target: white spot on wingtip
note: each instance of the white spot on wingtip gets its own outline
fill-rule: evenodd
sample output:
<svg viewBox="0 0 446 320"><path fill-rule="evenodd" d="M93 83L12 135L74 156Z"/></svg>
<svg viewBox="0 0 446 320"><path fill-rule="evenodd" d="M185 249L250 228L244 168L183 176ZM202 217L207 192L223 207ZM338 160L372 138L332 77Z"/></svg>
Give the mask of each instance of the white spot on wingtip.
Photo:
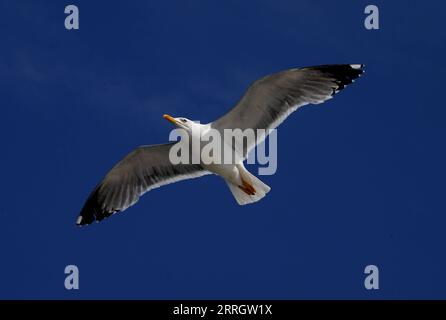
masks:
<svg viewBox="0 0 446 320"><path fill-rule="evenodd" d="M363 65L361 64L351 64L351 66L350 64L351 68L356 69L361 69Z"/></svg>
<svg viewBox="0 0 446 320"><path fill-rule="evenodd" d="M76 224L79 225L81 224L83 217L81 216L79 216L76 221Z"/></svg>

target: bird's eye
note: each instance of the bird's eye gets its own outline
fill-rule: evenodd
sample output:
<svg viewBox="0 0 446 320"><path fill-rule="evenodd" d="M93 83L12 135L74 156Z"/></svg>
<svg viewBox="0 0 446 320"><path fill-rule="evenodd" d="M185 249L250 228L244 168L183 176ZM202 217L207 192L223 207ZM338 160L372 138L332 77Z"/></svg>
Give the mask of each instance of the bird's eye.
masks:
<svg viewBox="0 0 446 320"><path fill-rule="evenodd" d="M182 118L179 120L182 121L184 123L188 122L187 121L186 119Z"/></svg>

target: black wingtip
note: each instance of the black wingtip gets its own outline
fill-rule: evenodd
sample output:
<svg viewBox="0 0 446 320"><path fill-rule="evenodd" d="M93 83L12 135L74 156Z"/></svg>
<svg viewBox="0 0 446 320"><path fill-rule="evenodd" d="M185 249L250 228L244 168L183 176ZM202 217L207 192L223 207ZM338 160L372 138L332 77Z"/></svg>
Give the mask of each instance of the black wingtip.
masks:
<svg viewBox="0 0 446 320"><path fill-rule="evenodd" d="M88 198L85 203L76 221L76 226L83 226L92 224L94 222L99 222L107 218L113 214L121 211L116 209L109 210L105 209L103 204L101 200L99 200L104 198L100 194L101 185L98 185L93 191Z"/></svg>
<svg viewBox="0 0 446 320"><path fill-rule="evenodd" d="M355 70L358 74L357 76L360 77L364 72L365 74L365 64L351 64L349 65L351 69Z"/></svg>
<svg viewBox="0 0 446 320"><path fill-rule="evenodd" d="M354 80L358 78L365 72L364 67L365 69L365 64L337 64L333 65L323 65L306 68L320 72L334 79L336 86L333 90L332 96L334 95L343 89L348 85L354 82Z"/></svg>
<svg viewBox="0 0 446 320"><path fill-rule="evenodd" d="M86 216L81 214L82 215L79 215L76 221L76 226L80 227L91 224L92 223L95 221L94 215L89 216L91 215Z"/></svg>
<svg viewBox="0 0 446 320"><path fill-rule="evenodd" d="M101 206L98 200L98 193L99 185L90 195L84 205L76 221L76 226L81 226L88 225L92 223L96 220L101 220L101 209L100 211Z"/></svg>

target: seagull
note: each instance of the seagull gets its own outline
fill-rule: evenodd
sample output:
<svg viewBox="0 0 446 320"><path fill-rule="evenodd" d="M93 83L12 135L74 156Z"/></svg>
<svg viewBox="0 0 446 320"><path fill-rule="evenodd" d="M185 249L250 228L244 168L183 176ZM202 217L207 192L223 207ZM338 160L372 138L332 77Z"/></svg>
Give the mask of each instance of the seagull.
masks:
<svg viewBox="0 0 446 320"><path fill-rule="evenodd" d="M263 136L243 147L242 156L233 163L226 164L184 163L174 164L170 161L169 152L176 142L138 147L115 165L89 195L76 221L76 225L88 225L95 221L98 222L114 214L125 210L136 203L143 194L155 188L171 183L215 173L224 179L238 204L243 205L255 202L263 198L270 190L269 186L245 169L243 163L249 152L270 132L266 130ZM247 90L235 107L215 121L207 124L201 124L183 117L162 116L177 127L186 130L189 134L198 128L201 133L211 129L222 132L226 129L261 129L268 130L277 128L289 115L304 105L323 103L350 84L364 72L364 64L333 64L291 69L268 75L254 82ZM224 141L228 146L233 142Z"/></svg>

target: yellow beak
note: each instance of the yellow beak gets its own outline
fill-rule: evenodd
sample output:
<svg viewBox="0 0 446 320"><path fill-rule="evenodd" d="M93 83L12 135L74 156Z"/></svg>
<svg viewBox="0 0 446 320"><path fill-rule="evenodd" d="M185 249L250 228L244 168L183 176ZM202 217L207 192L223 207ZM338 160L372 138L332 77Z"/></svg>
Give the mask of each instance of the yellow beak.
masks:
<svg viewBox="0 0 446 320"><path fill-rule="evenodd" d="M163 117L164 118L169 121L176 125L178 124L176 120L172 117L170 115L164 114Z"/></svg>

